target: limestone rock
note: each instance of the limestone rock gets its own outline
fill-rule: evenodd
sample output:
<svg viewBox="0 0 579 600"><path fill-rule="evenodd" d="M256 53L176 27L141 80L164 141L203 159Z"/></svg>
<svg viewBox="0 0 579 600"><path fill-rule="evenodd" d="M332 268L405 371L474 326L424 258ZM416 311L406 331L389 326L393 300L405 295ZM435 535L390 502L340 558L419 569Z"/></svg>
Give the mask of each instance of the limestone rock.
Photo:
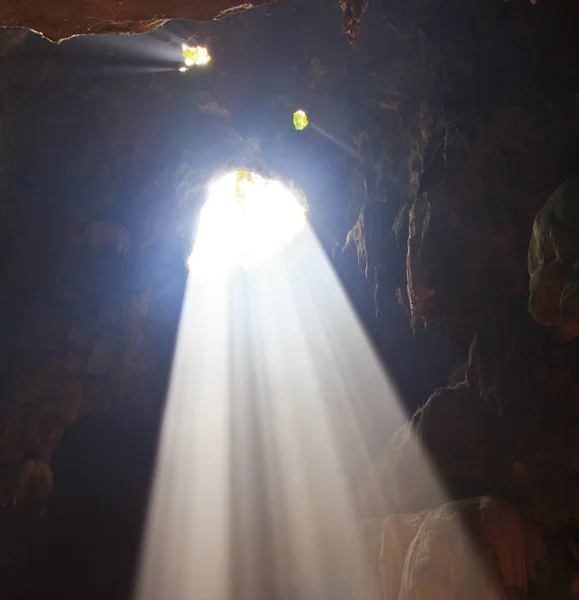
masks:
<svg viewBox="0 0 579 600"><path fill-rule="evenodd" d="M396 513L416 512L439 505L444 501L444 492L437 480L427 458L417 442L415 429L413 423L408 422L395 432L380 453L361 485L359 499L361 510L365 516L382 517Z"/></svg>
<svg viewBox="0 0 579 600"><path fill-rule="evenodd" d="M22 460L27 454L39 457L48 462L66 426L76 421L83 412L84 391L79 381L74 378L62 378L58 369L51 377L41 366L15 390L13 404L5 406L0 418L0 462L12 463ZM49 363L54 366L54 361Z"/></svg>
<svg viewBox="0 0 579 600"><path fill-rule="evenodd" d="M486 487L485 459L492 429L492 416L488 406L480 398L479 391L465 383L461 383L436 390L422 408L416 430L420 442L453 497L458 498L480 495L489 491Z"/></svg>
<svg viewBox="0 0 579 600"><path fill-rule="evenodd" d="M513 493L525 499L526 504L533 511L535 518L549 533L554 534L563 531L579 519L579 447L576 441L569 439L559 431L548 431L544 430L523 436L514 452L512 467L514 478L512 482Z"/></svg>
<svg viewBox="0 0 579 600"><path fill-rule="evenodd" d="M426 300L435 296L435 290L430 288L428 284L426 270L422 260L422 247L429 228L431 208L426 193L415 201L410 211L409 218L409 224L408 247L406 264L407 268L408 295L411 317L415 319L422 318L428 327L431 317L426 308Z"/></svg>
<svg viewBox="0 0 579 600"><path fill-rule="evenodd" d="M503 599L513 597L524 597L528 589L528 582L536 577L536 560L543 550L542 544L537 543L538 535L523 519L514 505L505 499L489 497L481 497L447 503L439 508L412 515L393 515L384 520L378 572L378 596L382 600L434 600L438 598Z"/></svg>
<svg viewBox="0 0 579 600"><path fill-rule="evenodd" d="M116 340L113 334L108 331L103 331L97 338L93 345L88 364L88 373L95 375L105 375L108 373L114 353Z"/></svg>
<svg viewBox="0 0 579 600"><path fill-rule="evenodd" d="M12 506L17 507L44 503L52 492L53 482L53 475L49 466L43 461L26 460L19 463L4 466L0 468L0 507Z"/></svg>
<svg viewBox="0 0 579 600"><path fill-rule="evenodd" d="M563 341L570 340L579 335L579 176L574 176L566 181L555 190L543 208L538 212L534 222L528 253L529 289L529 311L535 320L542 325L555 327L559 339Z"/></svg>
<svg viewBox="0 0 579 600"><path fill-rule="evenodd" d="M188 19L202 21L209 20L246 8L267 4L271 0L254 0L250 3L234 0L196 0L188 2L177 0L160 3L143 2L139 0L107 0L103 2L95 3L90 0L75 1L61 0L47 4L41 1L33 1L22 4L15 4L6 0L0 1L0 26L9 27L25 27L42 34L48 38L57 41L81 34L128 33L143 33L154 30L171 19Z"/></svg>
<svg viewBox="0 0 579 600"><path fill-rule="evenodd" d="M370 518L362 521L357 532L357 548L362 554L359 572L355 574L356 579L354 587L363 597L369 600L374 600L374 596L377 592L377 588L374 575L378 566L378 560L382 544L383 530L383 519ZM350 557L350 565L353 562Z"/></svg>
<svg viewBox="0 0 579 600"><path fill-rule="evenodd" d="M383 523L379 557L379 564L380 582L376 587L380 590L379 596L385 600L398 599L401 583L403 578L406 555L411 544L425 518L425 512L415 514L401 514L391 515L385 519Z"/></svg>
<svg viewBox="0 0 579 600"><path fill-rule="evenodd" d="M438 506L450 497L457 499L481 495L493 491L485 465L492 424L492 418L487 407L480 398L478 391L468 387L466 382L436 390L423 407L415 415L413 419L393 434L372 466L360 489L360 503L364 515L377 517L397 513L416 512Z"/></svg>
<svg viewBox="0 0 579 600"><path fill-rule="evenodd" d="M122 223L109 221L96 220L80 225L68 222L66 227L67 239L71 244L87 245L96 251L103 249L110 249L119 254L124 254L129 251L130 241L130 234Z"/></svg>
<svg viewBox="0 0 579 600"><path fill-rule="evenodd" d="M387 208L385 203L374 202L365 204L361 209L357 222L348 234L344 248L345 253L351 246L356 249L359 269L367 279L373 279L375 268L383 256L387 240L388 228Z"/></svg>

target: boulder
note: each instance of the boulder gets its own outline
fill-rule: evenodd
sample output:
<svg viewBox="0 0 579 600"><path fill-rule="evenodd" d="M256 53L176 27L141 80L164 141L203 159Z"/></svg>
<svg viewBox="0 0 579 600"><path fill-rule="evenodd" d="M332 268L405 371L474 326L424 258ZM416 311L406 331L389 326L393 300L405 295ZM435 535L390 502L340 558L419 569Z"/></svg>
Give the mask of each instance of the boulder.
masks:
<svg viewBox="0 0 579 600"><path fill-rule="evenodd" d="M441 388L435 391L422 408L416 428L417 437L422 447L429 457L434 468L451 497L457 499L480 495L490 492L490 486L485 469L485 459L487 455L493 426L493 417L488 405L481 399L479 390L462 381L462 383Z"/></svg>
<svg viewBox="0 0 579 600"><path fill-rule="evenodd" d="M359 500L363 516L382 517L397 513L417 512L438 506L448 499L459 499L482 495L494 491L486 467L493 421L489 408L480 398L478 391L464 383L437 389L412 419L395 432L380 453L361 485Z"/></svg>
<svg viewBox="0 0 579 600"><path fill-rule="evenodd" d="M14 506L15 507L36 505L43 505L51 494L53 486L53 475L49 466L42 461L25 460L15 464L5 465L0 468L0 507Z"/></svg>
<svg viewBox="0 0 579 600"><path fill-rule="evenodd" d="M533 318L541 325L554 327L560 341L568 341L579 335L579 174L570 178L557 188L536 216L528 249L529 295L529 311Z"/></svg>
<svg viewBox="0 0 579 600"><path fill-rule="evenodd" d="M526 596L529 580L536 579L536 562L543 549L536 531L524 521L516 507L508 500L488 496L446 503L438 508L411 515L393 515L384 520L377 579L377 596L383 600L423 600L475 598L500 600Z"/></svg>
<svg viewBox="0 0 579 600"><path fill-rule="evenodd" d="M408 422L393 434L376 459L361 484L358 497L360 509L366 517L385 517L390 514L416 512L439 505L444 501L445 495L424 453L417 442L414 422Z"/></svg>

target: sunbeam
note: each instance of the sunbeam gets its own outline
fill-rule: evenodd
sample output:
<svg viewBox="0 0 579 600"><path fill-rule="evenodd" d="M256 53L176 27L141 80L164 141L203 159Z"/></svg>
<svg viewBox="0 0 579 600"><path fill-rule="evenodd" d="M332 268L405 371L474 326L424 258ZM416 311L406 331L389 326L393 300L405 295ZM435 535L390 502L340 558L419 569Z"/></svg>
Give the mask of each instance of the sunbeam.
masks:
<svg viewBox="0 0 579 600"><path fill-rule="evenodd" d="M394 389L377 358L327 258L310 228L290 219L290 192L253 174L234 172L214 184L200 219L198 238L190 260L192 270L185 297L159 452L137 592L137 600L365 599L358 574L362 568L363 554L357 534L353 481L368 464L369 440L400 425L405 419ZM269 190L269 218L256 221L253 211L264 199L263 192ZM241 201L234 190L241 180L248 186ZM283 218L275 217L275 207L283 206ZM303 214L301 206L294 200L295 215ZM255 182L258 198L250 198Z"/></svg>

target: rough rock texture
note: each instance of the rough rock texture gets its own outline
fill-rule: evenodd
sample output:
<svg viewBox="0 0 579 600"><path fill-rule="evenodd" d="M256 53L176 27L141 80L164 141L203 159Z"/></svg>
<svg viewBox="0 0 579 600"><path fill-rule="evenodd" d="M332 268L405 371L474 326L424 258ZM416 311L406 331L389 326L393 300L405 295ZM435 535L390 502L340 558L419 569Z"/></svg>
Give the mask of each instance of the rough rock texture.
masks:
<svg viewBox="0 0 579 600"><path fill-rule="evenodd" d="M398 600L446 598L462 598L501 599L513 597L524 597L529 588L529 582L537 578L536 563L544 550L536 531L528 527L516 508L504 498L481 497L444 504L438 508L412 515L392 515L383 520L382 541L377 568L377 582L374 587L373 600Z"/></svg>
<svg viewBox="0 0 579 600"><path fill-rule="evenodd" d="M578 3L568 0L383 0L332 3L314 0L288 0L210 24L175 23L140 39L144 47L178 49L181 39L209 40L214 60L210 68L183 76L158 58L143 58L126 37L74 39L58 47L18 31L3 31L0 46L0 349L0 529L0 579L26 597L90 598L127 598L139 524L136 516L115 546L115 530L141 512L147 477L140 460L139 434L159 421L186 274L184 263L207 182L216 171L243 166L291 180L307 195L313 225L410 411L424 405L390 440L386 430L360 499L367 526L369 557L377 546L376 522L388 518L391 554L381 556L391 573L388 586L403 586L405 597L470 597L472 579L462 576L467 590L446 587L437 576L466 568L455 549L467 540L463 521L474 523L475 537L488 552L490 571L513 596L566 600L579 571L576 548L579 531L578 340L562 345L545 325L563 326L567 338L574 336L575 215L556 220L564 190L547 199L579 166L579 89ZM232 2L145 3L69 3L59 0L53 3L4 3L0 8L0 24L26 26L58 40L81 32L149 32L171 17L186 16L201 20L228 13ZM537 582L526 590L521 544L521 514L529 528L543 530L546 549L536 568ZM513 535L502 537L482 516L484 502L467 497L498 493L511 501L498 509L499 520ZM47 570L41 543L31 568L22 541L34 533L50 547L63 531L70 532ZM291 129L291 112L305 107L312 126L301 135ZM43 505L52 486L45 522L31 521L24 505ZM526 263L531 240L531 309ZM353 49L340 29L341 23L358 45Z"/></svg>
<svg viewBox="0 0 579 600"><path fill-rule="evenodd" d="M539 564L537 585L531 590L534 598L569 597L574 563L564 546L576 533L577 481L574 469L577 419L577 345L560 345L558 340L574 338L574 270L576 240L574 179L564 188L558 187L577 171L579 48L573 26L578 16L575 2L458 2L436 0L411 2L382 2L382 14L394 29L421 43L428 66L413 91L420 89L421 100L404 92L387 105L397 114L407 143L410 191L397 219L391 219L384 232L390 242L367 243L360 224L351 231L363 263L389 265L365 275L380 295L383 316L393 287L398 287L398 299L409 314L418 339L431 339L436 334L454 363L465 363L468 346L475 336L475 367L466 385L441 389L435 396L450 401L433 431L419 436L420 414L391 438L371 469L366 515L384 516L384 511L416 511L416 496L429 503L440 493L429 478L411 476L410 464L424 465L422 442L426 443L445 480L450 498L462 498L477 493L500 493L519 500L547 532L547 552ZM460 436L460 420L449 405L463 394L465 402L478 402L490 421L486 437L473 427L478 417L468 420ZM470 464L478 486L454 486L452 472L468 473ZM558 335L535 324L527 310L539 324L556 327ZM526 276L528 252L531 296ZM426 337L418 325L426 324ZM401 278L400 263L407 267Z"/></svg>
<svg viewBox="0 0 579 600"><path fill-rule="evenodd" d="M411 419L392 435L381 451L361 484L359 492L360 509L364 515L374 517L397 513L416 512L436 507L449 498L465 498L494 493L501 485L501 464L496 464L497 457L509 454L496 435L500 423L489 404L481 397L477 374L477 337L475 336L461 382L435 390L425 404L416 411Z"/></svg>
<svg viewBox="0 0 579 600"><path fill-rule="evenodd" d="M14 4L8 0L4 0L0 6L0 27L25 28L36 32L53 41L57 42L77 35L88 34L141 34L154 31L173 19L189 19L199 21L207 21L237 14L241 11L271 3L274 0L253 0L247 3L240 0L200 0L185 2L181 0L172 0L159 3L149 0L109 0L98 2L91 0L83 0L79 3L68 0L60 0L48 4L42 1L30 0L25 3ZM360 24L365 0L340 0L343 16L342 31L347 34L351 42L355 43L360 30Z"/></svg>
<svg viewBox="0 0 579 600"><path fill-rule="evenodd" d="M253 0L249 3L238 0L202 0L192 1L174 0L158 3L147 0L109 0L98 2L91 0L73 1L61 0L49 3L42 1L29 0L23 3L15 3L5 0L0 5L0 27L24 27L37 32L54 41L58 41L81 34L130 33L136 34L152 31L161 26L171 19L211 20L243 9L268 4L272 0Z"/></svg>
<svg viewBox="0 0 579 600"><path fill-rule="evenodd" d="M19 463L7 465L0 471L0 507L12 506L17 507L38 504L43 505L49 497L53 487L53 475L49 466L41 461L26 460Z"/></svg>
<svg viewBox="0 0 579 600"><path fill-rule="evenodd" d="M416 512L439 505L445 500L445 492L438 483L430 467L429 460L416 439L414 423L408 423L393 434L376 459L360 486L359 499L360 510L366 517L383 517L389 514L408 512Z"/></svg>
<svg viewBox="0 0 579 600"><path fill-rule="evenodd" d="M558 337L563 341L571 340L579 334L578 294L579 290L579 176L575 176L559 186L536 216L529 247L528 266L530 279L529 310L534 319L542 325L555 327Z"/></svg>
<svg viewBox="0 0 579 600"><path fill-rule="evenodd" d="M420 444L432 461L443 481L453 492L465 497L478 495L475 488L485 485L485 451L489 446L493 423L492 414L488 407L480 397L479 391L470 387L466 382L435 391L421 410L416 428L416 434Z"/></svg>

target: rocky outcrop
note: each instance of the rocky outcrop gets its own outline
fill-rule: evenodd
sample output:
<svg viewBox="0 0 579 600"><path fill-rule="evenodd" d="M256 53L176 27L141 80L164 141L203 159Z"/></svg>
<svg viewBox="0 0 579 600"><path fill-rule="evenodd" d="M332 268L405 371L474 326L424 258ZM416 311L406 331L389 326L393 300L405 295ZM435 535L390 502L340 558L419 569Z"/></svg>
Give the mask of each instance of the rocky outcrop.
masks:
<svg viewBox="0 0 579 600"><path fill-rule="evenodd" d="M395 433L381 451L360 488L361 509L365 515L375 517L396 513L416 512L436 507L449 498L466 498L492 492L493 486L491 475L488 471L488 462L491 452L491 437L494 426L492 413L481 399L479 391L465 382L437 390L411 420Z"/></svg>
<svg viewBox="0 0 579 600"><path fill-rule="evenodd" d="M4 0L0 5L0 27L26 28L41 34L52 41L60 41L77 35L88 34L141 34L153 31L173 19L189 19L197 21L205 21L226 17L248 9L269 4L274 0L253 0L247 3L240 0L198 0L191 2L176 0L160 3L143 0L108 0L98 3L82 0L80 4L66 0L58 0L50 5L40 2L31 2L24 5L13 5L8 0ZM340 0L343 16L343 32L347 34L351 42L355 43L359 33L364 4L364 0Z"/></svg>
<svg viewBox="0 0 579 600"><path fill-rule="evenodd" d="M579 189L579 176L575 176L559 186L536 216L533 227L528 253L529 287L529 310L534 319L542 325L554 327L559 340L569 341L579 334Z"/></svg>
<svg viewBox="0 0 579 600"><path fill-rule="evenodd" d="M443 482L448 487L452 497L466 497L478 495L488 490L481 489L488 485L485 461L493 428L493 415L480 396L479 390L471 388L466 382L435 391L422 408L416 428L417 437Z"/></svg>
<svg viewBox="0 0 579 600"><path fill-rule="evenodd" d="M437 506L444 502L446 495L444 490L433 471L428 457L424 452L416 438L415 424L409 422L395 432L379 454L360 486L358 500L361 513L367 517L384 517L392 513L416 512Z"/></svg>
<svg viewBox="0 0 579 600"><path fill-rule="evenodd" d="M510 589L521 593L527 592L529 581L536 579L536 562L543 550L535 532L527 526L517 510L509 501L500 498L483 497L448 503L439 508L414 515L394 515L384 520L379 566L379 593L374 597L386 600L452 598L506 598Z"/></svg>
<svg viewBox="0 0 579 600"><path fill-rule="evenodd" d="M53 489L53 475L49 466L41 461L25 460L19 463L7 465L0 467L0 507L4 508L9 506L16 507L35 505L42 507L48 499Z"/></svg>
<svg viewBox="0 0 579 600"><path fill-rule="evenodd" d="M440 503L441 486L451 500L496 492L516 500L549 535L533 598L568 597L576 566L557 541L574 537L577 482L573 465L577 418L575 374L578 366L575 343L562 346L528 317L526 306L537 323L557 329L557 341L575 338L576 252L575 178L566 179L577 171L577 133L579 125L577 47L573 32L563 24L577 18L577 6L564 0L549 4L421 1L413 2L382 2L382 13L392 26L410 36L423 34L423 48L433 80L422 88L422 101L413 103L412 119L403 110L411 103L406 96L388 106L399 115L407 143L410 190L397 223L391 219L383 234L391 237L394 224L404 253L406 270L402 284L391 268L369 274L384 299L398 286L398 296L414 325L424 322L430 340L435 332L443 332L443 347L457 364L464 362L474 333L478 336L476 369L470 382L439 389L419 413L390 439L375 462L364 486L366 515L383 516L392 512L414 512ZM445 522L442 513L432 522L433 532ZM424 551L436 564L434 544ZM352 239L360 239L360 222L352 232ZM543 208L546 199L565 180ZM526 279L527 258L530 286Z"/></svg>

